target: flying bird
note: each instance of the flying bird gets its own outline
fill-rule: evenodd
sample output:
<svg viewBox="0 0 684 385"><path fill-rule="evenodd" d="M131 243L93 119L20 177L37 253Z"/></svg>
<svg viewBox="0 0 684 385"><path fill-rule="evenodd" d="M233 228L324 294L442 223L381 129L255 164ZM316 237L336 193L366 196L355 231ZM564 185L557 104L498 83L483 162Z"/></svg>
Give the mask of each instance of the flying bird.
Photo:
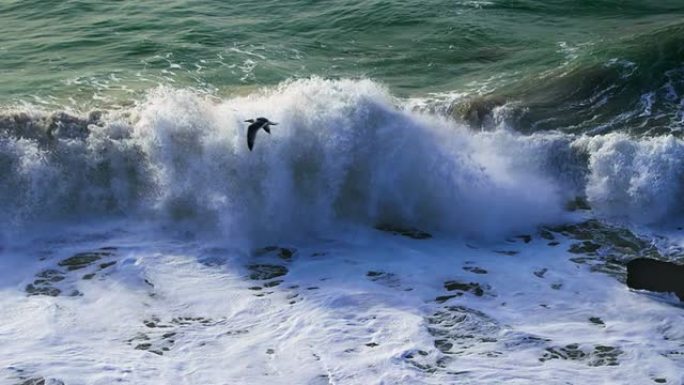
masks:
<svg viewBox="0 0 684 385"><path fill-rule="evenodd" d="M270 126L279 124L269 121L267 118L261 117L255 119L244 120L246 121L244 122L253 123L248 126L247 141L248 147L250 151L253 149L256 134L259 129L263 129L270 134Z"/></svg>

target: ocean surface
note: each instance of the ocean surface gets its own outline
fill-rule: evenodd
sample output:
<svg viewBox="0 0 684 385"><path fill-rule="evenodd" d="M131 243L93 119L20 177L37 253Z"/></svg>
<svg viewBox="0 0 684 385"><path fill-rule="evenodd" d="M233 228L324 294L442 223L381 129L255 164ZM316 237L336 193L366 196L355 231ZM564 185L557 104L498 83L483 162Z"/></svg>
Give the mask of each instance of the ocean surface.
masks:
<svg viewBox="0 0 684 385"><path fill-rule="evenodd" d="M673 295L630 290L625 286L626 262L639 256L684 263L684 2L619 0L345 1L105 1L2 0L0 8L0 383L13 385L144 384L436 384L684 384L684 308ZM258 134L253 152L246 147L247 120L261 115L279 124Z"/></svg>

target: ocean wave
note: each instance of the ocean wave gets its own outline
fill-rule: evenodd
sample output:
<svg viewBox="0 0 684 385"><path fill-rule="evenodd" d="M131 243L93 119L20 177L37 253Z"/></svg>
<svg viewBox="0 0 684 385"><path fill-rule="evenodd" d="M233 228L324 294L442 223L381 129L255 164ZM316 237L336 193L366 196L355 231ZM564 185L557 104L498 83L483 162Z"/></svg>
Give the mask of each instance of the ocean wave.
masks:
<svg viewBox="0 0 684 385"><path fill-rule="evenodd" d="M621 131L636 135L652 136L672 133L680 136L684 127L684 69L682 45L684 38L684 23L675 23L625 36L618 40L603 41L572 48L567 62L557 68L504 85L493 91L479 96L466 95L455 98L447 112L451 115L475 128L482 129L492 129L503 124L525 133L558 130L569 133L594 135ZM561 49L568 50L566 43L561 42ZM503 108L506 113L497 115Z"/></svg>
<svg viewBox="0 0 684 385"><path fill-rule="evenodd" d="M585 194L597 213L608 216L627 215L632 221L662 221L678 204L681 141L672 137L637 140L621 134L587 137L555 133L522 134L506 130L475 132L441 115L412 111L383 87L370 80L326 80L315 78L290 82L243 97L217 101L186 90L160 88L153 91L134 108L124 111L103 111L84 116L26 110L6 113L0 120L0 216L9 224L60 219L123 215L208 225L231 234L271 238L313 233L346 222L367 224L394 223L474 237L492 237L528 229L540 224L563 221L563 202ZM254 151L247 150L244 119L263 116L280 123L270 134L259 132Z"/></svg>

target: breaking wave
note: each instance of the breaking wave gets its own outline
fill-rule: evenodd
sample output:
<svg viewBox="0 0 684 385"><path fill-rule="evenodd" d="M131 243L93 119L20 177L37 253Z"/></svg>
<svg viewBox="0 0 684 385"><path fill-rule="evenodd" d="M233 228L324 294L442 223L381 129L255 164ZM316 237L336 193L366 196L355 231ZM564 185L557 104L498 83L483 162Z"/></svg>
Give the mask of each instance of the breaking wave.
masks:
<svg viewBox="0 0 684 385"><path fill-rule="evenodd" d="M126 216L195 223L221 229L229 234L273 238L315 232L346 222L370 225L387 222L474 237L497 236L563 220L565 201L584 195L597 213L642 222L662 221L679 208L683 142L670 136L635 140L621 133L590 137L556 133L524 135L506 130L476 133L444 116L410 110L383 87L369 80L326 80L315 78L293 81L243 97L216 100L184 90L160 88L150 92L145 99L129 110L94 112L84 115L23 110L6 111L0 118L0 215L7 227L39 221ZM279 123L269 134L259 132L254 151L247 150L244 119L262 115Z"/></svg>

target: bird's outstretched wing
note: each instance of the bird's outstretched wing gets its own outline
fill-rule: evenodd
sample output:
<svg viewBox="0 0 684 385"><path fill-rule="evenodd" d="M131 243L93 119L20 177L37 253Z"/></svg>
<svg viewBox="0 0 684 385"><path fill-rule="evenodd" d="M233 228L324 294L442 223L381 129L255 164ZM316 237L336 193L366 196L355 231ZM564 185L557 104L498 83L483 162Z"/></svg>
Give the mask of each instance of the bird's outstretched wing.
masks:
<svg viewBox="0 0 684 385"><path fill-rule="evenodd" d="M248 127L247 140L248 147L250 151L253 149L256 134L259 129L260 124L258 123L253 123Z"/></svg>
<svg viewBox="0 0 684 385"><path fill-rule="evenodd" d="M268 134L271 134L270 127L268 126L273 125L278 125L278 123L270 122L270 121L262 127Z"/></svg>

